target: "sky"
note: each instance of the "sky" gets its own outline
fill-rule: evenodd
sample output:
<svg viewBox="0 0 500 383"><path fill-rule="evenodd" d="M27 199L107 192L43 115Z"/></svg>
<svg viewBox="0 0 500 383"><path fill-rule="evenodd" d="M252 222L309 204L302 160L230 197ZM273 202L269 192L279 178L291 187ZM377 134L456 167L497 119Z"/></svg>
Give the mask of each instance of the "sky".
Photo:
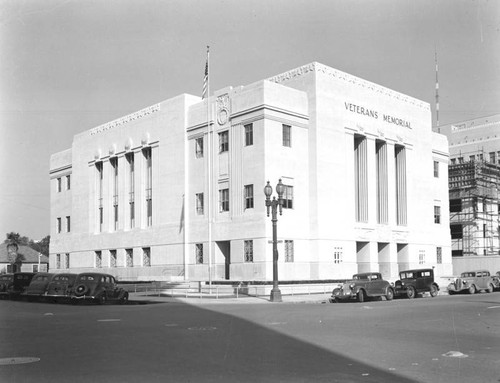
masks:
<svg viewBox="0 0 500 383"><path fill-rule="evenodd" d="M172 97L185 93L201 96L206 56L206 45L210 46L210 91L230 86L246 85L315 61L430 103L435 126L435 51L439 62L439 121L441 125L500 113L500 1L472 0L150 0L0 0L0 238L13 231L36 240L50 234L49 160L51 155L71 147L74 135Z"/></svg>

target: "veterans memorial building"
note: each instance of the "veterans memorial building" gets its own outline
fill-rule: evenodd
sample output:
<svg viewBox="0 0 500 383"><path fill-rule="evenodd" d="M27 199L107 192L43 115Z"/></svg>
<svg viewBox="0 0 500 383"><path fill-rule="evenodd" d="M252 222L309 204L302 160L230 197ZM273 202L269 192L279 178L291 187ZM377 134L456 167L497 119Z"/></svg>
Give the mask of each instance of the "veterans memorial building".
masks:
<svg viewBox="0 0 500 383"><path fill-rule="evenodd" d="M55 272L102 271L124 280L209 280L209 269L213 280L272 280L272 223L266 212L264 188L268 179L274 189L280 178L285 186L283 213L278 219L279 280L318 280L347 278L358 272L380 271L386 279L396 278L401 269L434 267L437 275L452 275L448 193L448 145L446 137L432 131L429 104L321 64L312 63L246 86L222 88L206 98L183 94L76 135L70 149L52 155L50 165L51 199L51 227L50 269Z"/></svg>

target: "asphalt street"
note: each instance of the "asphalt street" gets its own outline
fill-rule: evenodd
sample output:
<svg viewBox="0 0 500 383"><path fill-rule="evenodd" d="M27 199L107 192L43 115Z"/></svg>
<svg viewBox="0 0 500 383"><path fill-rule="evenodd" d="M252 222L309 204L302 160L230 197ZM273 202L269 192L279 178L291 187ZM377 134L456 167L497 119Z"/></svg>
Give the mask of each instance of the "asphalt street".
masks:
<svg viewBox="0 0 500 383"><path fill-rule="evenodd" d="M329 304L319 300L299 303L206 302L196 305L185 301L154 299L133 300L127 305L77 305L0 301L0 382L402 382L500 382L500 292L491 294L444 296L406 300Z"/></svg>

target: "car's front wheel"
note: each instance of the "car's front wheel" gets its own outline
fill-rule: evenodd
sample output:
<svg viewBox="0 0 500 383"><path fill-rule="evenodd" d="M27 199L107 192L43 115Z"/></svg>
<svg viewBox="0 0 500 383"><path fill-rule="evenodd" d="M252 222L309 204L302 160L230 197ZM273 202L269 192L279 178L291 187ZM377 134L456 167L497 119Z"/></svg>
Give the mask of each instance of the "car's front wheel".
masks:
<svg viewBox="0 0 500 383"><path fill-rule="evenodd" d="M438 294L438 290L436 286L435 285L431 285L430 288L430 296L432 297L436 297Z"/></svg>
<svg viewBox="0 0 500 383"><path fill-rule="evenodd" d="M475 285L471 285L468 290L469 294L475 294L476 292L476 290Z"/></svg>
<svg viewBox="0 0 500 383"><path fill-rule="evenodd" d="M394 296L394 292L393 292L392 288L388 288L386 295L386 300L389 301L393 300Z"/></svg>
<svg viewBox="0 0 500 383"><path fill-rule="evenodd" d="M488 293L492 293L494 291L494 287L493 284L490 283L488 286L488 289L486 290Z"/></svg>
<svg viewBox="0 0 500 383"><path fill-rule="evenodd" d="M364 290L360 290L357 295L358 300L359 302L363 302L367 299L366 298Z"/></svg>
<svg viewBox="0 0 500 383"><path fill-rule="evenodd" d="M416 296L416 291L414 287L413 286L409 286L407 289L407 297L410 299L414 299Z"/></svg>

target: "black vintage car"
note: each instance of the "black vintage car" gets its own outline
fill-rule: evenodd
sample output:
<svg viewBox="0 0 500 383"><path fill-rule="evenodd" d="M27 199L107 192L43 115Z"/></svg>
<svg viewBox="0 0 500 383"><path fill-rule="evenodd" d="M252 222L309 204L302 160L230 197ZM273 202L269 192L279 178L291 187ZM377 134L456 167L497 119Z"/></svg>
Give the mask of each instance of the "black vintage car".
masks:
<svg viewBox="0 0 500 383"><path fill-rule="evenodd" d="M77 277L73 287L70 292L70 297L73 303L83 300L89 300L94 301L100 304L104 304L108 301L116 301L123 304L128 301L129 293L123 289L117 286L116 280L114 276L108 274L98 273L80 273Z"/></svg>
<svg viewBox="0 0 500 383"><path fill-rule="evenodd" d="M24 296L29 300L39 299L45 295L48 285L52 279L54 275L53 273L39 272L33 277L30 283L22 294Z"/></svg>
<svg viewBox="0 0 500 383"><path fill-rule="evenodd" d="M13 276L13 281L11 286L7 290L8 295L10 299L16 299L20 297L25 291L31 282L36 273L30 272L16 272Z"/></svg>
<svg viewBox="0 0 500 383"><path fill-rule="evenodd" d="M408 270L399 272L400 279L395 282L395 297L405 297L412 299L424 292L429 292L432 298L433 297L437 296L439 291L439 286L434 280L434 273L433 269L416 269L412 270Z"/></svg>
<svg viewBox="0 0 500 383"><path fill-rule="evenodd" d="M12 286L14 277L13 273L9 273L7 274L0 275L0 299L4 299L9 296L8 295L8 291L11 286Z"/></svg>
<svg viewBox="0 0 500 383"><path fill-rule="evenodd" d="M48 299L55 301L69 299L71 291L74 286L78 274L72 273L59 273L54 276L48 285L45 295Z"/></svg>

